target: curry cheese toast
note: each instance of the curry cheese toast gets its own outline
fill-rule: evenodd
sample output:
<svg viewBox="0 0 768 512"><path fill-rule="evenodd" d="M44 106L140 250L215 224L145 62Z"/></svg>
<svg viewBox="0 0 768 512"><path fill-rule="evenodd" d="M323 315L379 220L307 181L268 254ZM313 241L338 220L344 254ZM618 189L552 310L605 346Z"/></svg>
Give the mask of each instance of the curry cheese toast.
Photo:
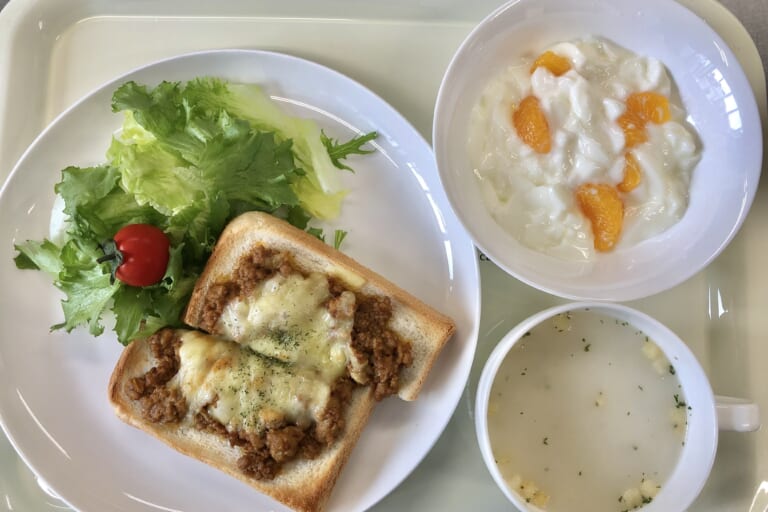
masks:
<svg viewBox="0 0 768 512"><path fill-rule="evenodd" d="M192 294L183 320L194 329L163 329L147 339L132 342L122 353L109 382L109 397L120 419L153 435L178 450L230 474L297 511L323 510L338 476L378 400L394 394L405 400L415 400L441 349L455 330L454 322L370 270L312 236L271 215L251 211L236 218L225 228Z"/></svg>

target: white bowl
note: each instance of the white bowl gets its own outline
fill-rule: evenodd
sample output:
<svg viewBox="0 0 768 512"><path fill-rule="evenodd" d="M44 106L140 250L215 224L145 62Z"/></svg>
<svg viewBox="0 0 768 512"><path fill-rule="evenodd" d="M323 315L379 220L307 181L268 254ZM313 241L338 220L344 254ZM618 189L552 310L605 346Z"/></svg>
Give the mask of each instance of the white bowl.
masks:
<svg viewBox="0 0 768 512"><path fill-rule="evenodd" d="M758 183L762 157L762 132L753 92L736 58L719 36L701 19L673 0L518 0L507 3L482 21L462 44L449 65L438 93L433 128L433 143L442 183L457 215L477 245L493 261L510 274L536 288L565 298L624 301L645 297L673 287L700 271L726 247L741 225L751 205ZM555 43L590 35L605 38L634 52L660 59L667 67L702 144L702 158L693 172L688 209L681 220L667 231L635 246L598 255L589 263L564 262L526 248L496 223L486 209L467 154L468 118L484 86L492 76L524 54L534 54Z"/></svg>
<svg viewBox="0 0 768 512"><path fill-rule="evenodd" d="M685 441L676 465L669 477L661 485L661 490L651 503L642 507L642 512L676 512L684 510L695 500L707 480L712 467L718 442L718 429L743 432L756 430L761 424L757 405L744 399L714 396L709 381L694 355L681 339L661 323L646 314L623 305L597 302L576 302L556 306L533 315L514 327L498 344L485 363L478 385L475 408L475 424L477 437L483 459L493 478L507 498L520 510L526 512L542 512L539 508L530 504L507 484L496 461L488 427L489 398L498 372L511 349L531 330L559 314L587 309L600 315L611 317L620 322L626 322L650 337L670 362L674 362L675 372L689 409ZM500 403L498 407L516 407L510 403ZM536 461L522 461L520 471L524 471L526 462L531 463ZM616 343L628 341L623 339L610 340ZM611 432L606 430L603 435L610 436Z"/></svg>

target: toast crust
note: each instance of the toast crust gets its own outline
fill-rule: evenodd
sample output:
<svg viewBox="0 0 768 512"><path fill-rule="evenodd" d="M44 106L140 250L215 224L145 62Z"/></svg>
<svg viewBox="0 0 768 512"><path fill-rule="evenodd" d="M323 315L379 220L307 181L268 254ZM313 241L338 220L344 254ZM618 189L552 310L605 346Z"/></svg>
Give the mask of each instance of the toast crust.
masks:
<svg viewBox="0 0 768 512"><path fill-rule="evenodd" d="M403 338L411 342L413 364L401 371L399 398L409 401L416 399L442 348L455 331L455 325L453 321L385 278L313 236L272 215L260 212L249 212L241 215L230 222L221 235L205 269L196 284L183 317L185 324L198 328L202 325L207 293L212 285L233 280L232 272L242 256L260 244L273 249L287 251L292 254L294 264L301 270L308 272L319 272L340 279L352 290L363 294L389 297L393 305L393 317L390 327Z"/></svg>

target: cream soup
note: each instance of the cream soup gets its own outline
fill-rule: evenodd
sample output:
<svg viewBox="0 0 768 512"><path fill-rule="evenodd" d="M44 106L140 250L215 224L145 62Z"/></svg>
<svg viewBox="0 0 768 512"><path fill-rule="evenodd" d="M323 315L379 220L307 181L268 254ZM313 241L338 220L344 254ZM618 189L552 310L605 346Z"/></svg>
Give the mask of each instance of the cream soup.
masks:
<svg viewBox="0 0 768 512"><path fill-rule="evenodd" d="M583 310L557 315L529 332L512 348L499 369L491 391L488 412L488 429L494 457L507 484L525 500L547 510L569 512L623 511L638 508L651 501L674 469L684 443L688 415L692 413L686 402L673 365L646 334L629 324L605 315Z"/></svg>

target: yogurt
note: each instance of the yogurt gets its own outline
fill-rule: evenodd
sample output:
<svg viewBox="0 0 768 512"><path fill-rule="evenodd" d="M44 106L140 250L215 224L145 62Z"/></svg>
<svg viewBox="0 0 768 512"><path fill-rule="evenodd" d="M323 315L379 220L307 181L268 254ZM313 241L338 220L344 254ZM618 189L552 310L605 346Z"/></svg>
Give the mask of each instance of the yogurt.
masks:
<svg viewBox="0 0 768 512"><path fill-rule="evenodd" d="M647 141L631 148L626 148L624 132L616 120L626 111L624 102L631 93L654 92L671 99L674 87L663 65L656 59L640 56L604 40L589 38L555 45L547 49L570 62L571 69L557 77L544 66L531 71L532 58L523 59L503 70L488 82L471 114L468 145L470 159L487 207L496 222L527 247L568 261L590 260L595 257L593 230L590 221L580 210L573 191L583 183L607 183L615 186L623 180L626 151L630 151L641 167L642 178L638 187L622 196L624 215L622 231L616 249L631 246L665 231L682 217L687 207L691 175L700 155L696 136L686 123L684 110L670 100L670 120L661 124L647 124ZM548 122L552 148L547 153L537 153L520 138L511 121L511 112L529 94L537 98Z"/></svg>

